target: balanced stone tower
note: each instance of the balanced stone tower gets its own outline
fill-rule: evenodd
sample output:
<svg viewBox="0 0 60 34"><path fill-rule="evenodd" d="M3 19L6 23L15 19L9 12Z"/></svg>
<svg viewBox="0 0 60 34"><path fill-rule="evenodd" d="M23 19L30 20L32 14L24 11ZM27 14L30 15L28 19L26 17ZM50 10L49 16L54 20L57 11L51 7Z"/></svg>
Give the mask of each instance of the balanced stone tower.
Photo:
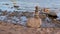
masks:
<svg viewBox="0 0 60 34"><path fill-rule="evenodd" d="M39 17L39 11L38 13L39 10L37 5L35 8L35 13L34 18L28 18L27 22L27 26L34 28L38 28L41 27L41 23L42 23L41 19Z"/></svg>

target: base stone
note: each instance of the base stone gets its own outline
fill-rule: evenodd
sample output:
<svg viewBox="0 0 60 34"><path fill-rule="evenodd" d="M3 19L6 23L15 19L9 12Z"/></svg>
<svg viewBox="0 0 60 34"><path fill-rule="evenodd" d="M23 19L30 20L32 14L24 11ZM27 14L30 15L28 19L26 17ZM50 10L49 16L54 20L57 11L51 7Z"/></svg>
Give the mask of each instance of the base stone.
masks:
<svg viewBox="0 0 60 34"><path fill-rule="evenodd" d="M38 18L30 18L27 20L27 24L26 25L30 27L36 28L40 27L42 22L40 18L36 19Z"/></svg>

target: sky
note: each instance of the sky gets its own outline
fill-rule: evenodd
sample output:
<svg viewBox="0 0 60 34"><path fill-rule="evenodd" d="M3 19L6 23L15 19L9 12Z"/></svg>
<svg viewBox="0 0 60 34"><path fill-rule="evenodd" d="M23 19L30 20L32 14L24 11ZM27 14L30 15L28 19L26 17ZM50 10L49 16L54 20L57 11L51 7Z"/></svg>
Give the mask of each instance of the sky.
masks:
<svg viewBox="0 0 60 34"><path fill-rule="evenodd" d="M28 4L32 5L32 4L41 6L42 7L58 7L59 9L60 5L60 0L17 0L15 1L19 1L20 4L20 2L24 4ZM12 0L0 0L0 4L2 2L7 2Z"/></svg>

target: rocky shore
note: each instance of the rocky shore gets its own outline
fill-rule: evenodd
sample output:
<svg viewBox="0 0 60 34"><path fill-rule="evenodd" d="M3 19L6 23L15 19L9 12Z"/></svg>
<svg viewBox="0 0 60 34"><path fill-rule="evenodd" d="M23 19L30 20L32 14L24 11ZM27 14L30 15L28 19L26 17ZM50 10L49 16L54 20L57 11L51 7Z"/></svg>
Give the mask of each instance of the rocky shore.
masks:
<svg viewBox="0 0 60 34"><path fill-rule="evenodd" d="M40 17L38 17L42 19L42 23L40 28L32 28L25 26L27 24L25 24L27 20L28 19L33 17L34 13L35 12L19 12L15 11L13 12L1 11L0 16L0 34L59 34L60 32L60 27L59 29L60 25L58 28L57 23L56 25L54 20L52 24L51 20L50 22L47 22L46 17L45 15L41 15L39 14ZM37 23L37 25L38 25L38 24Z"/></svg>
<svg viewBox="0 0 60 34"><path fill-rule="evenodd" d="M19 11L9 12L0 10L0 21L6 22L9 23L20 24L25 26L25 25L27 21L27 19L34 17L34 12L17 12ZM60 27L59 22L57 24L57 21L55 21L52 20L48 22L46 19L48 19L44 14L39 14L40 19L41 18L43 23L42 23L41 27L57 27L59 26ZM53 21L53 23L51 22ZM49 19L49 20L50 20L51 19ZM55 25L55 23L56 23L56 24ZM58 25L58 26L57 26L57 25Z"/></svg>

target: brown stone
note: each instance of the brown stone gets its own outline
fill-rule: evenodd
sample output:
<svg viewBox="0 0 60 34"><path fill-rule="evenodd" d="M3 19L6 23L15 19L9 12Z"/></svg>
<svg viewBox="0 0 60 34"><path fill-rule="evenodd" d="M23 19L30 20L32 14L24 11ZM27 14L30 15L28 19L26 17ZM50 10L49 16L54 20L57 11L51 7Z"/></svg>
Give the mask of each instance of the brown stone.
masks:
<svg viewBox="0 0 60 34"><path fill-rule="evenodd" d="M42 22L41 23L41 19L31 18L29 18L27 22L27 26L31 27L36 28L40 27Z"/></svg>

